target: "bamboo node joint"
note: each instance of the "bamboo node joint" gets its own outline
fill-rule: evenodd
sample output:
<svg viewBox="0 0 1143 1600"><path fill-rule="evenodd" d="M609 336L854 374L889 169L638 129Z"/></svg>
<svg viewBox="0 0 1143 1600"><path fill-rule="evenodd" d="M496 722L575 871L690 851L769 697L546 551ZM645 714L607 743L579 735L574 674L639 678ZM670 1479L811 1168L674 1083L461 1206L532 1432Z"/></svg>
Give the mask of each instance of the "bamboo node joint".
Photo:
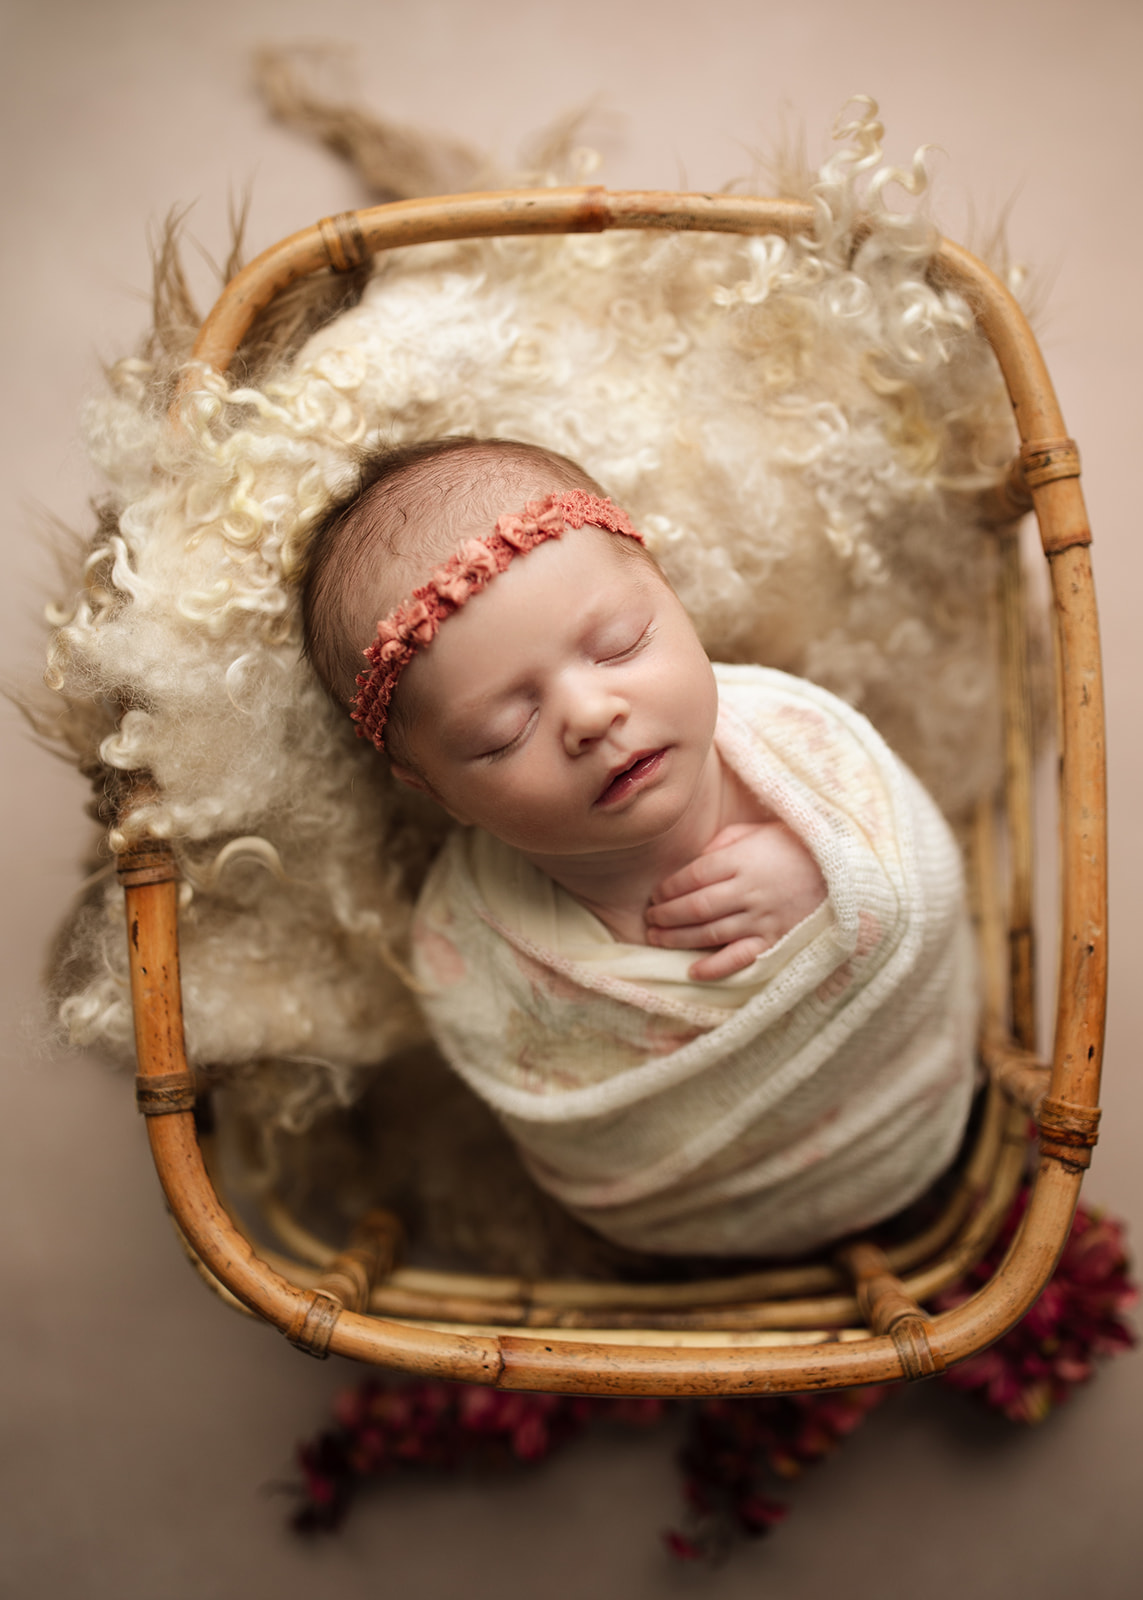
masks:
<svg viewBox="0 0 1143 1600"><path fill-rule="evenodd" d="M1050 482L1065 478L1078 478L1081 472L1079 452L1076 442L1069 438L1027 441L1021 445L1020 454L1024 480L1030 490Z"/></svg>
<svg viewBox="0 0 1143 1600"><path fill-rule="evenodd" d="M1086 1107L1062 1100L1046 1097L1039 1106L1038 1125L1041 1156L1055 1160L1072 1170L1082 1170L1090 1166L1092 1150L1097 1141L1101 1110L1097 1107Z"/></svg>
<svg viewBox="0 0 1143 1600"><path fill-rule="evenodd" d="M333 1260L316 1285L317 1290L354 1312L367 1311L371 1290L390 1275L395 1265L403 1231L399 1219L392 1213L378 1209L368 1212L358 1224L348 1247Z"/></svg>
<svg viewBox="0 0 1143 1600"><path fill-rule="evenodd" d="M919 1313L903 1317L893 1324L890 1332L906 1380L912 1382L920 1381L937 1375L945 1369L945 1359L933 1348L928 1336L929 1324L925 1317Z"/></svg>
<svg viewBox="0 0 1143 1600"><path fill-rule="evenodd" d="M149 1117L194 1111L197 1095L196 1079L192 1071L183 1070L164 1074L138 1074L135 1080L136 1107L142 1115Z"/></svg>
<svg viewBox="0 0 1143 1600"><path fill-rule="evenodd" d="M171 844L165 840L148 838L131 846L116 857L116 871L121 884L127 888L177 881L181 877Z"/></svg>
<svg viewBox="0 0 1143 1600"><path fill-rule="evenodd" d="M322 242L330 268L334 273L347 274L366 264L372 256L355 211L348 211L321 219L318 225Z"/></svg>
<svg viewBox="0 0 1143 1600"><path fill-rule="evenodd" d="M930 1320L889 1268L888 1261L880 1247L868 1240L851 1242L839 1252L839 1262L852 1274L859 1308L872 1333L892 1338L906 1380L916 1381L933 1376L944 1369L944 1360L933 1349L929 1339Z"/></svg>
<svg viewBox="0 0 1143 1600"><path fill-rule="evenodd" d="M292 1318L283 1331L287 1339L295 1348L318 1359L327 1359L334 1328L342 1310L341 1304L322 1290L308 1291L298 1305Z"/></svg>
<svg viewBox="0 0 1143 1600"><path fill-rule="evenodd" d="M605 232L612 222L611 210L608 202L608 192L604 186L590 186L583 191L583 199L574 223L574 232Z"/></svg>

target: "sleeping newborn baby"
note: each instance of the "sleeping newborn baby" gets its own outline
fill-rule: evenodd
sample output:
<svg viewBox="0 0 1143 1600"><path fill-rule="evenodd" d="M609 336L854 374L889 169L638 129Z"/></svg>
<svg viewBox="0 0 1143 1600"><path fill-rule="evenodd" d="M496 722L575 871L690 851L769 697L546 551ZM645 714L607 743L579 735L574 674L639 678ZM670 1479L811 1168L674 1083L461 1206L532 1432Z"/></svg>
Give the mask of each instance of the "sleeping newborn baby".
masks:
<svg viewBox="0 0 1143 1600"><path fill-rule="evenodd" d="M629 1248L670 1253L779 1255L809 1250L887 1216L918 1196L955 1155L973 1088L974 976L958 849L935 805L862 716L823 690L778 671L711 664L678 600L626 515L569 459L513 441L450 439L378 456L314 535L302 598L308 655L329 690L391 764L394 777L438 803L458 824L430 871L413 918L413 965L428 1025L447 1060L502 1119L537 1182L597 1231Z"/></svg>

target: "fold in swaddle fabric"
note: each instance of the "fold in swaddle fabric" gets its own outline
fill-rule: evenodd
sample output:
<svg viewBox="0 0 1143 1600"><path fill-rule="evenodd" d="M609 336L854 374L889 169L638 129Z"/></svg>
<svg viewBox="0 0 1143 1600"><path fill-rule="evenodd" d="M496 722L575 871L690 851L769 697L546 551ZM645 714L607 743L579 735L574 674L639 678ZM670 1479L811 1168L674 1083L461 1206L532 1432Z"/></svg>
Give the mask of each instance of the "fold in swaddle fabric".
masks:
<svg viewBox="0 0 1143 1600"><path fill-rule="evenodd" d="M918 1196L953 1158L972 1092L976 992L959 851L935 804L863 716L805 680L756 667L719 666L718 750L730 769L797 833L819 861L829 900L747 970L718 985L690 981L691 953L618 943L595 917L510 848L473 829L455 832L430 873L414 921L414 961L429 1026L449 1062L502 1119L538 1183L594 1229L627 1247L667 1253L786 1254L810 1249L888 1215Z"/></svg>

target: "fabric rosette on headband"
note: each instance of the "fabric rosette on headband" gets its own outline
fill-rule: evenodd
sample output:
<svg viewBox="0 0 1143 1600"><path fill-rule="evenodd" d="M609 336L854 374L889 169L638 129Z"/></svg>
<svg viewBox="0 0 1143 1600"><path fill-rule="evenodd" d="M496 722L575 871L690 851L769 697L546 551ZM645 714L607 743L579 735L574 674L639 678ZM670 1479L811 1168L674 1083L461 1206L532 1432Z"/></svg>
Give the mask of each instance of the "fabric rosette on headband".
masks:
<svg viewBox="0 0 1143 1600"><path fill-rule="evenodd" d="M384 750L384 732L399 676L416 653L429 645L443 623L508 567L513 558L586 523L645 543L625 512L606 499L577 490L527 503L522 512L502 514L489 536L467 540L419 587L377 624L376 638L364 652L368 667L356 679L358 691L350 711L360 736L369 739L378 750Z"/></svg>

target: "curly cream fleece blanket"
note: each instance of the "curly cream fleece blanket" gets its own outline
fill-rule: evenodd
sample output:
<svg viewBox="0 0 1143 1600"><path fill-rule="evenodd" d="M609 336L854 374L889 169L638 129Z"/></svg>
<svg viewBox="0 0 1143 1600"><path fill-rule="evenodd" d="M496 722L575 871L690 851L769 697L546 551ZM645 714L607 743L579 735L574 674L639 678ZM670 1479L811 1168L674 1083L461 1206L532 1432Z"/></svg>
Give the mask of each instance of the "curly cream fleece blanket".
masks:
<svg viewBox="0 0 1143 1600"><path fill-rule="evenodd" d="M935 804L864 718L821 688L771 669L720 666L717 747L726 764L804 840L823 869L828 901L746 971L719 985L690 982L688 953L621 944L591 914L509 848L474 830L457 831L439 858L420 899L414 925L415 966L430 1027L450 1063L503 1120L537 1181L597 1231L626 1246L657 1252L783 1254L810 1249L892 1213L916 1197L951 1160L961 1135L972 1089L975 986L959 853Z"/></svg>

